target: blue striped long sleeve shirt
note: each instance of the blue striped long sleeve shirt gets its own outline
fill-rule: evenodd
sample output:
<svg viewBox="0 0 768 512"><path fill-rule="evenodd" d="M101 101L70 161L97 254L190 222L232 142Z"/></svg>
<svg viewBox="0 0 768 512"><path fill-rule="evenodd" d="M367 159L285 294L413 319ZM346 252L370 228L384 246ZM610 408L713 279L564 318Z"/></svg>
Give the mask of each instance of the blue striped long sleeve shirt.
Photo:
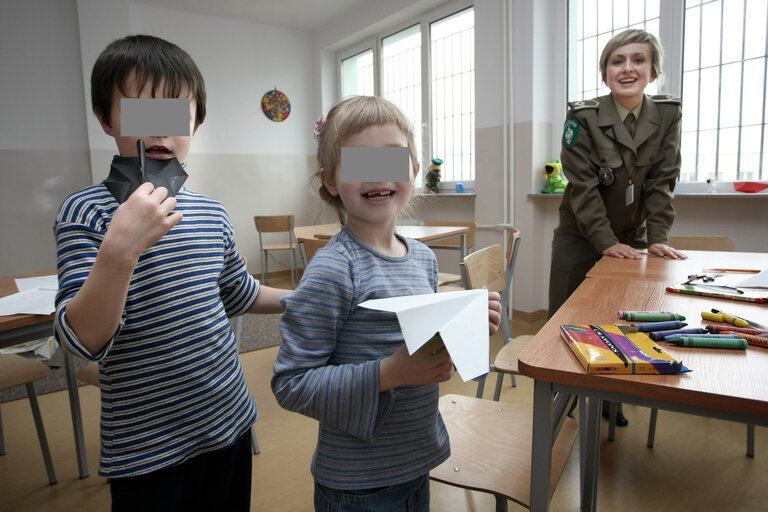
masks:
<svg viewBox="0 0 768 512"><path fill-rule="evenodd" d="M142 254L132 276L120 325L104 349L97 355L90 355L67 322L67 305L86 280L118 203L101 183L71 195L60 207L54 228L57 245L59 288L56 300L55 331L57 339L68 350L81 357L99 361L101 396L101 443L100 474L109 477L135 476L176 465L198 454L228 447L256 421L256 404L245 383L228 317L245 313L258 295L259 283L249 274L235 247L234 230L222 204L184 188L177 194L176 211L183 213L183 220Z"/></svg>
<svg viewBox="0 0 768 512"><path fill-rule="evenodd" d="M379 394L379 360L392 354L405 342L395 314L358 307L359 303L372 299L436 292L437 283L437 262L431 250L415 240L402 239L408 246L407 256L400 258L387 257L365 246L348 229L344 229L314 256L295 292L283 299L286 309L280 327L283 340L274 368L272 389L281 406L319 420L319 438L311 469L314 477L321 484L338 489L364 489L399 484L425 474L449 456L448 435L438 409L439 385L402 386Z"/></svg>

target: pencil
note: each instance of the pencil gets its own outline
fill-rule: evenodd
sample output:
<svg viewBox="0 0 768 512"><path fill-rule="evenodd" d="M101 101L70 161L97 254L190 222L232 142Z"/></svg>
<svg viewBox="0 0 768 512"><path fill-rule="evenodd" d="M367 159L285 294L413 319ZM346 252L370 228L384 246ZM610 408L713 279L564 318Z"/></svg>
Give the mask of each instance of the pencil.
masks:
<svg viewBox="0 0 768 512"><path fill-rule="evenodd" d="M749 273L757 273L761 272L761 270L749 269L742 269L722 268L707 268L709 269L704 269L702 270L717 272L728 272Z"/></svg>

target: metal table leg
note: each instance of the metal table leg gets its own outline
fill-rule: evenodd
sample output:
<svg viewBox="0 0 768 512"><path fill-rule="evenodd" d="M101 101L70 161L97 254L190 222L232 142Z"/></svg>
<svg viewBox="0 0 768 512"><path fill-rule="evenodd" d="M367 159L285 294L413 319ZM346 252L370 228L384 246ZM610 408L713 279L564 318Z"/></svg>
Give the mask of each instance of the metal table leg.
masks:
<svg viewBox="0 0 768 512"><path fill-rule="evenodd" d="M74 357L68 352L64 350L64 362L70 403L70 407L73 427L78 464L79 474L82 479L89 476L88 464L84 438L82 418L81 413L77 380L74 365Z"/></svg>
<svg viewBox="0 0 768 512"><path fill-rule="evenodd" d="M549 493L551 474L552 448L553 418L553 390L552 383L534 380L534 389L533 418L532 448L531 473L530 508L531 512L548 511L549 507Z"/></svg>

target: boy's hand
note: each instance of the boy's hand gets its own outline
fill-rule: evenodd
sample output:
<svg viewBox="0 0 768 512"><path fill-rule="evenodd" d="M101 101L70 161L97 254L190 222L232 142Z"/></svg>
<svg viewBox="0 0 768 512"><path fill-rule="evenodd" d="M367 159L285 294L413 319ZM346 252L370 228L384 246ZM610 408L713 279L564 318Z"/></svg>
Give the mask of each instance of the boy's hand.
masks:
<svg viewBox="0 0 768 512"><path fill-rule="evenodd" d="M123 254L137 259L143 251L152 246L164 236L168 231L182 220L182 213L172 211L176 205L176 199L172 197L167 197L167 190L163 187L154 188L153 184L148 182L139 186L136 190L116 211L113 216L107 231L104 242L118 254Z"/></svg>
<svg viewBox="0 0 768 512"><path fill-rule="evenodd" d="M489 300L489 334L494 335L498 330L500 325L502 308L500 300L502 298L498 292L489 292L488 296Z"/></svg>
<svg viewBox="0 0 768 512"><path fill-rule="evenodd" d="M413 354L409 355L405 343L392 355L381 360L379 364L379 391L382 392L403 385L419 385L443 382L449 380L454 374L454 364L440 337L436 335Z"/></svg>

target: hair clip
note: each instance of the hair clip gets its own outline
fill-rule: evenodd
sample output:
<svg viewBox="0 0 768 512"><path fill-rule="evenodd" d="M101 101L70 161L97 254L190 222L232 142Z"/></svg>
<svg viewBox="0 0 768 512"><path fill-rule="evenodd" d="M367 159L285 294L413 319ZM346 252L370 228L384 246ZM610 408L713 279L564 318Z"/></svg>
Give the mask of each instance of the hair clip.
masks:
<svg viewBox="0 0 768 512"><path fill-rule="evenodd" d="M321 130L324 125L326 120L324 116L322 114L319 119L317 121L313 131L315 139L319 138L320 132Z"/></svg>

